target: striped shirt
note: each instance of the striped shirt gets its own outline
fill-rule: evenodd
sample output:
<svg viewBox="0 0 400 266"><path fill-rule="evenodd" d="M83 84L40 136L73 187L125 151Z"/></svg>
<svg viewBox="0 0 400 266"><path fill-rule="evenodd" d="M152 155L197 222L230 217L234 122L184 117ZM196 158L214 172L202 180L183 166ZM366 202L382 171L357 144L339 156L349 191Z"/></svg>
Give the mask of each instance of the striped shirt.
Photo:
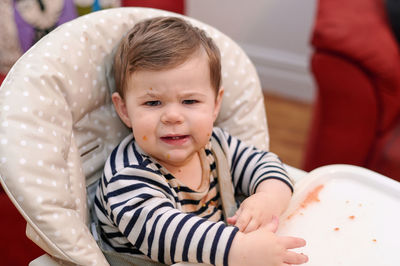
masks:
<svg viewBox="0 0 400 266"><path fill-rule="evenodd" d="M105 164L104 171L97 190L95 200L95 209L102 231L102 238L118 252L141 254L161 263L170 264L182 261L196 262L217 265L227 265L230 246L238 229L223 222L222 207L219 192L215 160L211 151L211 142L199 153L203 168L203 176L202 183L199 189L195 191L184 185L156 161L145 153L135 142L132 134L124 139L113 151ZM252 146L247 145L218 128L214 128L212 136L221 147L227 158L230 169L235 192L247 195L255 193L257 187L262 181L272 178L282 180L292 189L292 184L281 162L275 154L259 150Z"/></svg>

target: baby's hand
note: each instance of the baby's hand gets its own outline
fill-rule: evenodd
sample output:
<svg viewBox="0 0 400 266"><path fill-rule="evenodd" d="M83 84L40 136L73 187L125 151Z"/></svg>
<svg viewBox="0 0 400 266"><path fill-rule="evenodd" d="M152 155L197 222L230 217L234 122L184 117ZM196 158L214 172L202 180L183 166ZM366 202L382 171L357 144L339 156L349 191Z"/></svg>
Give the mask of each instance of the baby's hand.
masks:
<svg viewBox="0 0 400 266"><path fill-rule="evenodd" d="M258 229L260 227L268 224L272 222L274 217L278 217L280 214L279 202L275 202L277 200L268 193L258 192L247 198L243 201L235 215L227 219L228 223L237 227L238 227L241 232L248 233Z"/></svg>
<svg viewBox="0 0 400 266"><path fill-rule="evenodd" d="M269 266L302 264L308 261L308 256L289 250L291 249L303 247L306 243L302 238L290 237L276 236L266 225L252 232L247 234L239 232L236 235L232 243L231 249L229 253L228 263L230 266L234 266L238 265L257 266L261 265L265 266Z"/></svg>

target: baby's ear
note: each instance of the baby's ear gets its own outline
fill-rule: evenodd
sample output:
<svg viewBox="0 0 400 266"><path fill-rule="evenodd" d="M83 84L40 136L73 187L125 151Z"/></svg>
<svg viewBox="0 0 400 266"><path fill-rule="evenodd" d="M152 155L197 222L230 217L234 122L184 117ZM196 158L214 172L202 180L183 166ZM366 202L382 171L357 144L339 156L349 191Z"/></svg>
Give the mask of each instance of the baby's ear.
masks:
<svg viewBox="0 0 400 266"><path fill-rule="evenodd" d="M223 89L222 85L217 93L217 94L215 102L215 106L213 115L214 121L214 123L218 115L222 104L222 100L224 92L224 87Z"/></svg>
<svg viewBox="0 0 400 266"><path fill-rule="evenodd" d="M126 126L130 128L132 127L131 120L130 120L126 105L124 99L122 99L122 98L118 92L114 92L112 95L112 101L114 105L116 111L119 116Z"/></svg>

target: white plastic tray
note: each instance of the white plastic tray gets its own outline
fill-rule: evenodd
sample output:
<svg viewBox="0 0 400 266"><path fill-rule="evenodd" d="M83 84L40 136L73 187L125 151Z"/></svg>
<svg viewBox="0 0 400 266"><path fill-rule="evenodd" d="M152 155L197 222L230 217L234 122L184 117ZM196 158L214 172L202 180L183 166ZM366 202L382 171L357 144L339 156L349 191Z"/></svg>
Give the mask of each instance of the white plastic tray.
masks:
<svg viewBox="0 0 400 266"><path fill-rule="evenodd" d="M356 266L360 265L367 266L400 265L400 183L377 173L363 168L347 165L331 165L316 169L303 177L297 182L291 204L287 210L280 219L280 227L277 233L281 235L286 235L302 237L307 241L306 247L295 250L309 255L309 262L304 265L315 266Z"/></svg>

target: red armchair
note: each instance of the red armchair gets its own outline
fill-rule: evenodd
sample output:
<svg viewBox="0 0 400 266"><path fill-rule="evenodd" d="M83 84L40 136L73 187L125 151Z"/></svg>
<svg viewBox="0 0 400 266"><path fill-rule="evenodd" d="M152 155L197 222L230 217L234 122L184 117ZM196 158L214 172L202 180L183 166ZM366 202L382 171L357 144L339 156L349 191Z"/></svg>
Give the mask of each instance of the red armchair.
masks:
<svg viewBox="0 0 400 266"><path fill-rule="evenodd" d="M185 10L185 1L183 0L150 0L152 1L146 0L122 0L121 2L121 6L127 7L131 6L142 7L147 7L160 9L177 13L184 14Z"/></svg>
<svg viewBox="0 0 400 266"><path fill-rule="evenodd" d="M400 181L400 61L399 46L390 27L385 8L384 0L319 0L312 38L312 45L315 49L311 59L311 68L317 87L317 96L303 168L308 171L323 165L341 163L359 165L376 171Z"/></svg>

